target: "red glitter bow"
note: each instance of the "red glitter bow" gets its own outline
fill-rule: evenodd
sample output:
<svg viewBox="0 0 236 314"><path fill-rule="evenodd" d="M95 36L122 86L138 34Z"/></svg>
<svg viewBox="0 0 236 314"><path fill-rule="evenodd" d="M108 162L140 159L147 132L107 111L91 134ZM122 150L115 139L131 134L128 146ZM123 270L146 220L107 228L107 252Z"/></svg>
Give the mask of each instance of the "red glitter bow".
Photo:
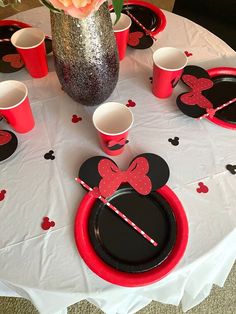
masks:
<svg viewBox="0 0 236 314"><path fill-rule="evenodd" d="M192 75L187 75L187 74L182 76L182 80L190 87L193 89L190 92L183 94L180 98L183 103L189 105L197 105L202 108L207 109L209 109L213 107L212 103L204 96L200 93L204 90L210 89L213 85L213 83L210 79L204 78L199 78L199 79Z"/></svg>
<svg viewBox="0 0 236 314"><path fill-rule="evenodd" d="M139 157L134 160L126 171L121 171L112 161L107 159L103 159L99 162L98 167L98 171L102 178L99 184L99 189L102 196L107 197L113 194L118 188L121 184L126 182L130 184L137 192L143 195L146 195L150 193L152 188L152 184L150 178L146 175L149 170L149 165L147 160L143 157Z"/></svg>

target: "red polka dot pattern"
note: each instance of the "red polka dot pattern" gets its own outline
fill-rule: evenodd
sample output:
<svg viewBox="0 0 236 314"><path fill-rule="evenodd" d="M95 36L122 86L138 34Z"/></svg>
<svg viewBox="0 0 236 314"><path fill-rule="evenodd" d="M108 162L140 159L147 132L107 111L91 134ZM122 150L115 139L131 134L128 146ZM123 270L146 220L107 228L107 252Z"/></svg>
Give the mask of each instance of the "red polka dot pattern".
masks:
<svg viewBox="0 0 236 314"><path fill-rule="evenodd" d="M202 108L206 109L209 108L213 108L213 104L204 96L200 93L204 90L210 89L213 85L213 83L210 79L204 78L199 78L199 79L192 75L187 75L187 74L182 76L182 80L190 87L193 89L189 92L182 95L180 98L183 103L189 105L197 105Z"/></svg>
<svg viewBox="0 0 236 314"><path fill-rule="evenodd" d="M121 171L112 161L107 159L103 159L99 162L98 167L98 171L102 178L99 184L99 189L103 197L107 197L113 194L119 187L123 183L128 183L139 193L143 195L147 195L151 192L152 186L150 178L146 175L149 170L149 165L147 160L143 157L139 157L134 160L126 171Z"/></svg>

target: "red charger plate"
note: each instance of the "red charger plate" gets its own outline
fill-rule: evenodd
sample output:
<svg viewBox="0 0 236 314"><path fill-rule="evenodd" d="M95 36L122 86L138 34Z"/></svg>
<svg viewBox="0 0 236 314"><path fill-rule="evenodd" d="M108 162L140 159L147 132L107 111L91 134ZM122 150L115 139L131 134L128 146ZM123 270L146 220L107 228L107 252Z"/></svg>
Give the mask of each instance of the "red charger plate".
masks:
<svg viewBox="0 0 236 314"><path fill-rule="evenodd" d="M96 253L90 241L88 229L88 226L91 210L96 199L88 193L86 194L79 205L75 220L74 233L76 245L81 256L89 268L101 278L111 283L127 287L135 287L147 285L155 282L166 276L178 263L184 254L188 240L188 224L186 215L183 207L176 195L167 185L157 190L162 195L170 205L174 213L176 221L177 229L176 242L171 252L165 260L159 265L149 271L138 273L128 273L117 270L105 263Z"/></svg>
<svg viewBox="0 0 236 314"><path fill-rule="evenodd" d="M1 20L0 22L0 26L11 26L9 25L16 26L20 26L18 27L25 28L30 27L32 26L28 24L20 21L14 20Z"/></svg>
<svg viewBox="0 0 236 314"><path fill-rule="evenodd" d="M227 75L231 75L236 77L236 68L226 67L218 67L216 68L212 68L207 70L207 71L211 78L213 78ZM236 124L224 121L214 116L215 117L207 117L208 120L222 127L230 129L236 129ZM236 95L236 90L235 92L235 97Z"/></svg>
<svg viewBox="0 0 236 314"><path fill-rule="evenodd" d="M151 34L154 35L158 34L159 32L163 31L166 26L166 18L164 14L161 9L160 9L156 6L148 2L135 0L131 1L124 2L124 9L126 5L137 5L142 6L148 8L154 12L159 19L159 22L155 29L151 30Z"/></svg>
<svg viewBox="0 0 236 314"><path fill-rule="evenodd" d="M153 30L152 28L150 33L153 35L153 36L161 32L166 26L166 19L165 15L162 11L161 9L160 9L156 6L155 5L148 2L136 0L124 2L123 10L124 10L126 5L135 5L147 8L154 12L158 18L159 23L157 25ZM110 11L113 10L113 6L111 4L109 7Z"/></svg>

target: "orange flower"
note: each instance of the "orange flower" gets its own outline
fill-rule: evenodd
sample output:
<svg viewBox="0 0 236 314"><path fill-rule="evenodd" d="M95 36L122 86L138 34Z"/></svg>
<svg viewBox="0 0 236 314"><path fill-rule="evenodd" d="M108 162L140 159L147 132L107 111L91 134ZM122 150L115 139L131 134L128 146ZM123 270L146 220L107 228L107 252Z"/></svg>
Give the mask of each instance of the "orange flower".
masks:
<svg viewBox="0 0 236 314"><path fill-rule="evenodd" d="M50 0L51 4L57 9L63 10L66 14L70 15L77 18L84 18L86 17L93 12L98 10L99 8L106 0Z"/></svg>

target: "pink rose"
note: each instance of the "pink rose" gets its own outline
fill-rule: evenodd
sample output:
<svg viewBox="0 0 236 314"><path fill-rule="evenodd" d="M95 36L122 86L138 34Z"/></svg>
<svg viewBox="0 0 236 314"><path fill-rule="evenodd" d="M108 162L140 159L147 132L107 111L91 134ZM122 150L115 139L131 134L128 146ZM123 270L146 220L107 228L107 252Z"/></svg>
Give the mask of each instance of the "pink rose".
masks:
<svg viewBox="0 0 236 314"><path fill-rule="evenodd" d="M99 8L106 0L50 0L51 4L56 8L62 10L67 14L77 18L84 18L86 17L93 12L98 10Z"/></svg>

